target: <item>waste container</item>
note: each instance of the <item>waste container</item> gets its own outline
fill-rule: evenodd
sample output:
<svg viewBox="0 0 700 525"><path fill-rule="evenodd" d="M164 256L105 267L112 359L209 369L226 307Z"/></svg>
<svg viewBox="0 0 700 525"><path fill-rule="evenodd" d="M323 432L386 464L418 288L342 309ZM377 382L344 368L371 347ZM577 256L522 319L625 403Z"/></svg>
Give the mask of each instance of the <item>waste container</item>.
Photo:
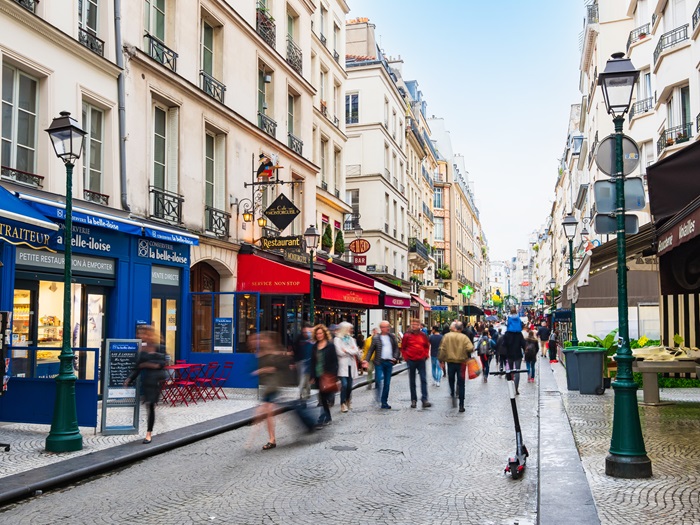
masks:
<svg viewBox="0 0 700 525"><path fill-rule="evenodd" d="M606 354L605 348L578 347L575 351L578 369L578 378L579 390L581 394L604 394L603 377L603 365Z"/></svg>
<svg viewBox="0 0 700 525"><path fill-rule="evenodd" d="M567 389L571 391L575 391L579 390L579 381L578 360L575 352L578 347L569 347L563 349L565 363L567 383Z"/></svg>

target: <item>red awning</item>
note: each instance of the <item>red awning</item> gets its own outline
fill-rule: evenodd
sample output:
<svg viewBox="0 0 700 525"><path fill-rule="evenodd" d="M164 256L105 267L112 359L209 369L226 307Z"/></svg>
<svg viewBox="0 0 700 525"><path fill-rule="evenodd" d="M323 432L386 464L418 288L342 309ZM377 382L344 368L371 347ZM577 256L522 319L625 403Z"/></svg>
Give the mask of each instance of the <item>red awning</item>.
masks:
<svg viewBox="0 0 700 525"><path fill-rule="evenodd" d="M412 299L414 300L423 307L425 311L429 311L431 310L431 306L424 300L419 296L415 294L411 294Z"/></svg>
<svg viewBox="0 0 700 525"><path fill-rule="evenodd" d="M370 288L326 274L320 273L314 273L314 277L321 281L321 298L324 299L362 305L369 306L374 306L378 305L379 299L379 291L372 288Z"/></svg>
<svg viewBox="0 0 700 525"><path fill-rule="evenodd" d="M310 285L309 272L267 259L263 257L252 255L238 254L237 291L247 291L271 294L309 294Z"/></svg>

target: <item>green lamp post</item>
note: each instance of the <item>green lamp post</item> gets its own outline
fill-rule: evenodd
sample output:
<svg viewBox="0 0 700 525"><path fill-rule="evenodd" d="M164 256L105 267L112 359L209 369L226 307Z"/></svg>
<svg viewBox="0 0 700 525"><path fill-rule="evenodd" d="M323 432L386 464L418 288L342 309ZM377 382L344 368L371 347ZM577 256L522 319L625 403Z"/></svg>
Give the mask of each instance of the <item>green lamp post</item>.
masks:
<svg viewBox="0 0 700 525"><path fill-rule="evenodd" d="M321 234L315 225L310 225L304 233L304 238L306 243L306 247L310 250L310 258L309 262L310 276L309 308L309 321L313 326L315 317L314 294L314 280L313 276L314 268L314 253L317 248Z"/></svg>
<svg viewBox="0 0 700 525"><path fill-rule="evenodd" d="M45 443L45 450L52 452L64 452L82 450L83 441L78 426L75 387L76 378L73 367L74 356L71 344L71 292L72 270L72 175L75 162L82 154L85 133L78 125L76 120L70 117L70 112L60 112L60 117L54 118L50 127L46 130L50 136L56 155L64 162L66 169L66 191L64 245L64 294L62 348L59 357L59 373L56 379L56 394L54 410L50 432Z"/></svg>
<svg viewBox="0 0 700 525"><path fill-rule="evenodd" d="M573 246L573 240L576 234L578 222L572 214L568 214L562 222L562 225L569 244L569 270L568 274L570 278L574 273ZM575 305L573 299L571 302L571 321L572 325L571 340L572 347L578 346L578 342L576 328ZM569 283L570 287L573 283Z"/></svg>
<svg viewBox="0 0 700 525"><path fill-rule="evenodd" d="M553 277L549 282L550 294L550 313L554 314L555 308L554 295L554 291L556 287L556 281ZM552 328L553 326L553 319L552 321Z"/></svg>
<svg viewBox="0 0 700 525"><path fill-rule="evenodd" d="M615 53L607 62L605 70L600 74L598 83L601 87L607 112L612 115L615 129L615 164L616 220L618 300L618 350L615 357L618 364L618 370L616 378L612 385L615 397L614 401L613 428L609 454L606 458L606 475L623 478L644 478L652 476L652 464L646 453L639 416L637 397L638 385L633 381L632 368L633 357L630 347L629 334L626 254L624 181L623 164L623 127L624 117L630 106L633 89L639 75L629 59L624 59L624 53Z"/></svg>

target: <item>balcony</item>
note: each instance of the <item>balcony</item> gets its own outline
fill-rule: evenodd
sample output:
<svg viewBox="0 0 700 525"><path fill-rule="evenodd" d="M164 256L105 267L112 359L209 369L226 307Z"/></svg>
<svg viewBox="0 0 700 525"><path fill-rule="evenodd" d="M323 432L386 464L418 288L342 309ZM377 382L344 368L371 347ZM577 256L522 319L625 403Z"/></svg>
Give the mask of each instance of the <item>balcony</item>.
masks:
<svg viewBox="0 0 700 525"><path fill-rule="evenodd" d="M338 129L339 127L339 122L340 122L337 116L334 116L333 119L333 123Z"/></svg>
<svg viewBox="0 0 700 525"><path fill-rule="evenodd" d="M428 250L424 243L419 239L412 237L408 239L409 248L408 253L414 253L418 256L423 259L427 262L430 262Z"/></svg>
<svg viewBox="0 0 700 525"><path fill-rule="evenodd" d="M290 35L287 35L287 52L286 59L293 69L301 75L302 73L302 64L303 62L302 57L303 57L301 49L299 47L294 41Z"/></svg>
<svg viewBox="0 0 700 525"><path fill-rule="evenodd" d="M399 192L403 195L405 195L405 188L404 184L399 184Z"/></svg>
<svg viewBox="0 0 700 525"><path fill-rule="evenodd" d="M681 42L688 40L688 29L689 25L685 23L685 25L668 32L661 36L653 54L654 65L657 62L659 57L664 50L674 46Z"/></svg>
<svg viewBox="0 0 700 525"><path fill-rule="evenodd" d="M670 128L662 132L661 133L657 142L657 155L659 155L668 147L686 142L692 137L692 122L688 122L687 124Z"/></svg>
<svg viewBox="0 0 700 525"><path fill-rule="evenodd" d="M431 222L434 222L434 215L427 204L423 201L422 206L423 214L428 218L429 218Z"/></svg>
<svg viewBox="0 0 700 525"><path fill-rule="evenodd" d="M599 16L598 5L599 4L595 3L587 6L587 16L586 20L588 24L599 23Z"/></svg>
<svg viewBox="0 0 700 525"><path fill-rule="evenodd" d="M109 196L104 194L89 190L85 189L83 191L83 200L106 206L108 206L109 202Z"/></svg>
<svg viewBox="0 0 700 525"><path fill-rule="evenodd" d="M696 132L699 133L700 133L700 112L696 117Z"/></svg>
<svg viewBox="0 0 700 525"><path fill-rule="evenodd" d="M390 181L391 179L391 174L389 169L387 168L385 168L384 172L384 176L387 181Z"/></svg>
<svg viewBox="0 0 700 525"><path fill-rule="evenodd" d="M395 240L397 237L397 230L395 227L393 230L393 236Z"/></svg>
<svg viewBox="0 0 700 525"><path fill-rule="evenodd" d="M155 37L147 33L144 36L146 42L148 55L155 60L175 72L177 69L177 62L178 54L169 48L163 43Z"/></svg>
<svg viewBox="0 0 700 525"><path fill-rule="evenodd" d="M434 182L432 178L425 167L421 166L422 175L431 188L434 188ZM444 181L439 181L442 182Z"/></svg>
<svg viewBox="0 0 700 525"><path fill-rule="evenodd" d="M78 39L80 43L96 54L100 56L104 56L104 42L100 39L91 31L85 29L79 26L79 37Z"/></svg>
<svg viewBox="0 0 700 525"><path fill-rule="evenodd" d="M297 137L291 133L288 133L288 146L296 153L301 157L303 153L303 142Z"/></svg>
<svg viewBox="0 0 700 525"><path fill-rule="evenodd" d="M39 2L39 0L15 0L15 2L29 11L33 13L35 13L36 7Z"/></svg>
<svg viewBox="0 0 700 525"><path fill-rule="evenodd" d="M631 31L629 35L626 47L627 51L629 51L630 46L635 43L646 38L650 33L650 25L651 24L647 23Z"/></svg>
<svg viewBox="0 0 700 525"><path fill-rule="evenodd" d="M266 6L259 2L258 2L256 10L256 31L267 44L273 48L275 48L276 38L276 26Z"/></svg>
<svg viewBox="0 0 700 525"><path fill-rule="evenodd" d="M162 220L169 223L178 225L182 223L182 205L184 201L184 197L176 193L170 192L164 189L150 186L151 202L151 217L157 219Z"/></svg>
<svg viewBox="0 0 700 525"><path fill-rule="evenodd" d="M223 104L226 87L224 84L215 79L203 70L200 71L201 81L201 88L205 93Z"/></svg>
<svg viewBox="0 0 700 525"><path fill-rule="evenodd" d="M630 120L636 115L648 112L652 110L654 105L653 103L653 99L654 98L650 97L645 99L637 101L631 107L629 115Z"/></svg>
<svg viewBox="0 0 700 525"><path fill-rule="evenodd" d="M392 185L396 188L398 188L398 181L396 177L392 177Z"/></svg>
<svg viewBox="0 0 700 525"><path fill-rule="evenodd" d="M258 112L258 127L266 133L276 139L276 131L277 123L272 119L266 115L262 113Z"/></svg>
<svg viewBox="0 0 700 525"><path fill-rule="evenodd" d="M218 237L225 240L229 239L229 223L231 215L232 214L219 210L207 205L205 207L206 227L206 231L213 233Z"/></svg>
<svg viewBox="0 0 700 525"><path fill-rule="evenodd" d="M345 216L343 227L344 232L353 231L360 229L360 214L350 214Z"/></svg>
<svg viewBox="0 0 700 525"><path fill-rule="evenodd" d="M334 191L334 194L336 198L340 198L340 190L336 188Z"/></svg>
<svg viewBox="0 0 700 525"><path fill-rule="evenodd" d="M319 36L319 38L321 42L324 46L327 46L327 39L323 33L320 33Z"/></svg>
<svg viewBox="0 0 700 525"><path fill-rule="evenodd" d="M694 31L700 21L700 2L699 2L694 11L692 17L692 25Z"/></svg>
<svg viewBox="0 0 700 525"><path fill-rule="evenodd" d="M42 176L4 166L0 167L0 175L2 179L8 180L37 188L42 188L44 177Z"/></svg>
<svg viewBox="0 0 700 525"><path fill-rule="evenodd" d="M384 231L387 235L389 232L389 224L387 223L385 223L384 227Z"/></svg>
<svg viewBox="0 0 700 525"><path fill-rule="evenodd" d="M339 63L339 59L340 57L339 53L335 50L333 52L333 56L336 62Z"/></svg>
<svg viewBox="0 0 700 525"><path fill-rule="evenodd" d="M321 188L326 191L328 191L328 184L327 182L322 180L321 183Z"/></svg>

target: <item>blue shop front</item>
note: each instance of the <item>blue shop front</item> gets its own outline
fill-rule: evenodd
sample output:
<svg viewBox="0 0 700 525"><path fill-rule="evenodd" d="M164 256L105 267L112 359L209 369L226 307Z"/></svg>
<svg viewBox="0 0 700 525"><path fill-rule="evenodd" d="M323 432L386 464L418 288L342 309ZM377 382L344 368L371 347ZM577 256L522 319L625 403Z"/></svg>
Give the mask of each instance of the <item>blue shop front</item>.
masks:
<svg viewBox="0 0 700 525"><path fill-rule="evenodd" d="M0 310L12 312L9 378L5 395L0 398L0 421L50 422L53 404L41 402L18 386L24 380L51 380L58 372L58 355L64 330L70 330L72 347L87 350L77 353L75 368L78 381L93 381L99 393L106 339L133 339L137 324L150 323L161 333L167 355L174 362L190 339L190 304L188 299L190 246L198 244L198 236L141 220L111 215L104 212L74 207L72 241L73 248L71 293L72 301L70 327L63 326L64 254L64 226L65 210L62 204L30 196L19 195L22 200L59 227L52 252L0 241ZM79 425L90 426L81 417L79 408Z"/></svg>

